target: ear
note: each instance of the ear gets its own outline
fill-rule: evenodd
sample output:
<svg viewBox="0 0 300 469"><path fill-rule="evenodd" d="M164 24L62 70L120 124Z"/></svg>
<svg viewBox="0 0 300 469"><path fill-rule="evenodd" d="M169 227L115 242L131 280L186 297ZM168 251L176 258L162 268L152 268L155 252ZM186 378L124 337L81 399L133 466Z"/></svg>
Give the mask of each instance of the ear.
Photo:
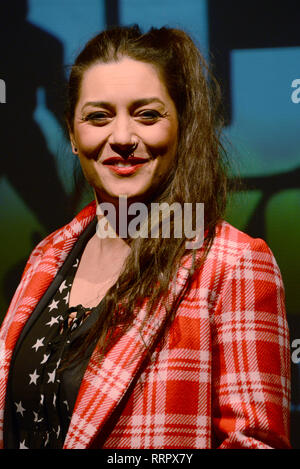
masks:
<svg viewBox="0 0 300 469"><path fill-rule="evenodd" d="M72 150L73 154L77 155L78 154L78 150L75 139L74 134L71 128L68 125L69 136Z"/></svg>
<svg viewBox="0 0 300 469"><path fill-rule="evenodd" d="M78 149L75 142L71 139L71 145L73 154L76 155L78 154Z"/></svg>

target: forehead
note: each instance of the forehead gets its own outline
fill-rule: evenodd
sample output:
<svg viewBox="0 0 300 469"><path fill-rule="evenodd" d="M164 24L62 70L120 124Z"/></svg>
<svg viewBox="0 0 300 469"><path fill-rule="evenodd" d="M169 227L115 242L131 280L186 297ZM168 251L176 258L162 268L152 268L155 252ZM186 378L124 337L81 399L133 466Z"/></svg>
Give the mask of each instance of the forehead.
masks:
<svg viewBox="0 0 300 469"><path fill-rule="evenodd" d="M126 100L144 98L156 96L165 101L171 100L166 87L157 69L154 65L124 57L121 61L116 62L96 64L92 66L84 73L80 90L79 101L87 101L97 99L113 101L122 99Z"/></svg>

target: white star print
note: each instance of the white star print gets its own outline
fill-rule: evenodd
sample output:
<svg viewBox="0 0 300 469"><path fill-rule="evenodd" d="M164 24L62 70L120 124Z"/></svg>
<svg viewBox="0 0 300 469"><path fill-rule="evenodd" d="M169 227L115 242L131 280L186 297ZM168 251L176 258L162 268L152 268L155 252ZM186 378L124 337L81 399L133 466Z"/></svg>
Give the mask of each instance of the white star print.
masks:
<svg viewBox="0 0 300 469"><path fill-rule="evenodd" d="M56 433L57 439L59 437L60 431L60 427L58 424L58 429Z"/></svg>
<svg viewBox="0 0 300 469"><path fill-rule="evenodd" d="M33 410L34 416L34 422L41 423L39 422L43 421L43 417L39 419L38 413L34 411Z"/></svg>
<svg viewBox="0 0 300 469"><path fill-rule="evenodd" d="M37 382L36 382L40 375L37 374L37 372L36 368L33 374L29 374L30 379L30 383L28 384L30 384L34 383L36 386Z"/></svg>
<svg viewBox="0 0 300 469"><path fill-rule="evenodd" d="M31 347L36 349L34 350L37 351L39 347L40 347L44 346L43 341L46 338L44 337L40 339L37 339L36 343Z"/></svg>
<svg viewBox="0 0 300 469"><path fill-rule="evenodd" d="M17 408L16 412L21 414L23 418L23 413L26 409L22 407L22 403L20 400L19 404L15 402L15 404L17 407Z"/></svg>
<svg viewBox="0 0 300 469"><path fill-rule="evenodd" d="M77 267L79 262L79 260L77 257L75 264L74 263L73 267Z"/></svg>
<svg viewBox="0 0 300 469"><path fill-rule="evenodd" d="M53 405L55 408L56 404L56 394L54 394L53 399Z"/></svg>
<svg viewBox="0 0 300 469"><path fill-rule="evenodd" d="M52 311L52 309L57 309L57 306L59 302L59 300L55 301L54 298L49 306L49 311Z"/></svg>
<svg viewBox="0 0 300 469"><path fill-rule="evenodd" d="M66 405L68 411L69 409L69 405L67 401L66 400L62 402Z"/></svg>
<svg viewBox="0 0 300 469"><path fill-rule="evenodd" d="M58 324L59 322L59 316L55 317L52 316L50 321L47 323L45 324L51 327L54 324Z"/></svg>
<svg viewBox="0 0 300 469"><path fill-rule="evenodd" d="M19 449L27 449L29 448L25 446L25 439L21 442L20 443Z"/></svg>
<svg viewBox="0 0 300 469"><path fill-rule="evenodd" d="M68 304L69 300L69 293L71 292L66 293L68 294L62 299L64 299L66 304Z"/></svg>
<svg viewBox="0 0 300 469"><path fill-rule="evenodd" d="M45 353L43 359L40 363L42 364L46 363L50 355L51 354L46 355Z"/></svg>
<svg viewBox="0 0 300 469"><path fill-rule="evenodd" d="M49 434L47 431L46 434L47 435L44 445L44 447L47 446L49 439Z"/></svg>
<svg viewBox="0 0 300 469"><path fill-rule="evenodd" d="M59 288L59 292L62 293L62 292L66 287L67 289L66 281L64 280Z"/></svg>
<svg viewBox="0 0 300 469"><path fill-rule="evenodd" d="M49 377L48 382L48 383L52 382L50 383L54 383L55 379L56 370L55 370L51 373L48 372Z"/></svg>
<svg viewBox="0 0 300 469"><path fill-rule="evenodd" d="M40 404L42 405L44 401L44 396L45 395L41 394Z"/></svg>

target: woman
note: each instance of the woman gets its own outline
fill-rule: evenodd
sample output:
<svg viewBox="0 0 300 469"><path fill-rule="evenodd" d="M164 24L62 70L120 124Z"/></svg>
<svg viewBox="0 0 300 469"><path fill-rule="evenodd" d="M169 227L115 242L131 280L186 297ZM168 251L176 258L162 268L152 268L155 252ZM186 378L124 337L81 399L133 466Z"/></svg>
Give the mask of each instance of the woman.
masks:
<svg viewBox="0 0 300 469"><path fill-rule="evenodd" d="M70 75L67 120L73 153L79 159L84 175L94 192L95 199L68 224L43 240L32 253L1 329L1 407L4 411L4 448L289 448L289 344L281 276L274 257L264 241L251 238L222 220L227 189L223 152L219 137L218 88L208 74L203 58L189 37L182 31L167 28L153 29L143 36L137 27L104 31L89 42L77 58ZM121 234L122 216L115 225L102 208L113 207L118 216L124 199L130 214L136 202L148 208L154 203L204 204L204 244L200 247L187 246L187 237L139 236ZM171 213L169 220L174 228L176 221ZM104 238L106 229L115 235ZM193 208L192 217L195 223L197 213Z"/></svg>

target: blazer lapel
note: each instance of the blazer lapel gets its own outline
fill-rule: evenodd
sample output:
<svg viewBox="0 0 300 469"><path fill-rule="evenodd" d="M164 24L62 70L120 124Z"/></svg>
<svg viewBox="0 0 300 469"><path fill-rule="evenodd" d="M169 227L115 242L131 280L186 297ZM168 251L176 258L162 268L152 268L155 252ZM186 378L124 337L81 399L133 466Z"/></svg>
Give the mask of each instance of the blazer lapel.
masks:
<svg viewBox="0 0 300 469"><path fill-rule="evenodd" d="M93 219L95 215L95 202L92 202L75 217L70 223L47 238L47 242L43 241L40 246L33 251L34 264L30 266L23 277L6 316L1 327L0 342L0 355L1 359L0 372L0 448L1 446L3 431L3 414L5 405L6 385L8 377L8 373L13 352L18 339L24 327L31 315L40 310L43 304L43 298L55 277L74 245L78 237ZM35 260L35 252L39 252L38 256Z"/></svg>
<svg viewBox="0 0 300 469"><path fill-rule="evenodd" d="M143 307L138 311L133 325L120 339L101 361L97 349L93 353L80 387L74 410L64 445L64 449L83 449L89 447L98 435L110 416L121 401L126 391L136 376L148 354L146 347L152 343L158 336L164 326L167 315L166 306L174 295L179 298L187 279L191 262L190 256L188 261L180 267L166 301L161 302L150 318L147 319L143 325L143 337L141 337L140 329L145 318L146 308L146 300Z"/></svg>

